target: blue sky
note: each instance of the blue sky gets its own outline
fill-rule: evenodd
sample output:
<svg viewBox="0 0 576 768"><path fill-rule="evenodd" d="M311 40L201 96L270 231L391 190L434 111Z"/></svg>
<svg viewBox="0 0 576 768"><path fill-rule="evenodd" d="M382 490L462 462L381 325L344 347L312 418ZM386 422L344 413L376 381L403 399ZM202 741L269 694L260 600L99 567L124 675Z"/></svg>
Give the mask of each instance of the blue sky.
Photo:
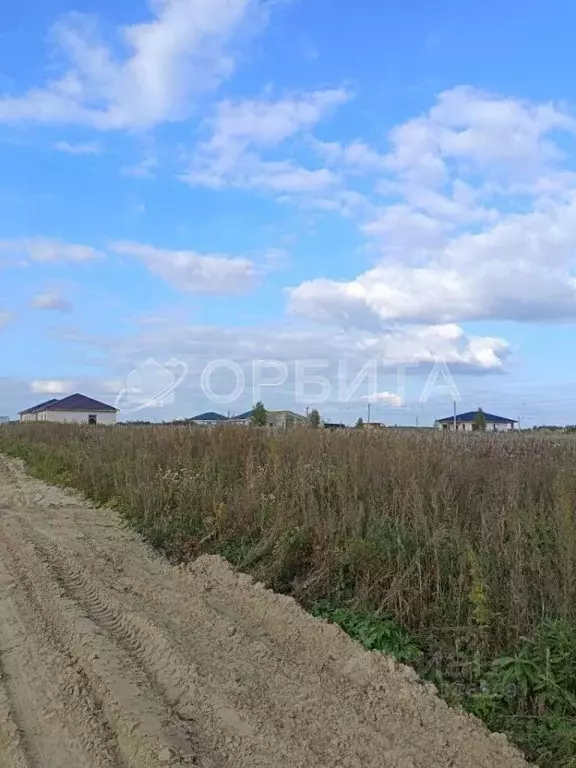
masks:
<svg viewBox="0 0 576 768"><path fill-rule="evenodd" d="M516 0L387 4L338 0L131 0L124 3L25 0L6 9L0 53L0 415L10 415L40 400L76 391L120 404L125 418L171 419L210 409L241 412L260 394L270 408L318 406L326 418L353 421L373 401L372 418L391 423L427 423L451 410L456 389L463 411L477 406L531 423L576 423L575 367L572 352L576 311L576 103L571 32L576 21L576 6L559 0L529 5ZM451 378L440 377L425 399L421 394L432 371L445 364ZM245 385L234 399L226 398L241 375ZM206 379L222 399L212 403L206 393ZM332 385L329 392L309 378L321 375Z"/></svg>

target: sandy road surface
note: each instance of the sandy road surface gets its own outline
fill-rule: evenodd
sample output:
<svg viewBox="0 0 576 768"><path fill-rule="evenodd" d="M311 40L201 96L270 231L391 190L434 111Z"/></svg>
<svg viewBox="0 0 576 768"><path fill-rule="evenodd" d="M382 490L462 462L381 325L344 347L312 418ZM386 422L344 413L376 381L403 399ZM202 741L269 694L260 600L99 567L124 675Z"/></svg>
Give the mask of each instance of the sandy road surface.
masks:
<svg viewBox="0 0 576 768"><path fill-rule="evenodd" d="M415 681L408 670L379 655L364 653L338 629L308 617L292 600L273 594L233 571L220 558L202 557L189 569L173 568L154 555L135 535L122 529L114 513L93 508L70 495L26 476L17 463L0 458L0 768L145 768L167 766L314 768L431 768L435 767L516 768L526 765L501 736L490 735L476 720L455 713Z"/></svg>

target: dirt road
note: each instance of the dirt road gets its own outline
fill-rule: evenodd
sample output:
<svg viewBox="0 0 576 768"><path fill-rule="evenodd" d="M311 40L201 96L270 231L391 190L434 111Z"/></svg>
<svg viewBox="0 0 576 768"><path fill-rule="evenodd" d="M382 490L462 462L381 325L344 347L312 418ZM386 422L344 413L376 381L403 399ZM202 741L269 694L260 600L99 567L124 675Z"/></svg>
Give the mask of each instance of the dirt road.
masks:
<svg viewBox="0 0 576 768"><path fill-rule="evenodd" d="M0 768L146 768L168 766L311 768L448 768L519 768L526 765L501 736L490 735L476 720L455 713L415 681L409 670L378 654L365 653L335 627L311 619L291 600L268 592L215 557L202 557L189 569L171 567L140 542L136 535L123 529L113 512L93 508L70 495L26 476L18 463L0 458Z"/></svg>

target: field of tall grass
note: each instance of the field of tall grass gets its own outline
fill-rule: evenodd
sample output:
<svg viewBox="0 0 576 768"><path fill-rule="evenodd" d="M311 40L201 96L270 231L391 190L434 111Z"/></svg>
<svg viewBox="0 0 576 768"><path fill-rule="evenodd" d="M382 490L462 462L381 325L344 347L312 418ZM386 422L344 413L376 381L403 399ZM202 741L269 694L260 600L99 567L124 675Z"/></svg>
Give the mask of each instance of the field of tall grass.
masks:
<svg viewBox="0 0 576 768"><path fill-rule="evenodd" d="M31 424L0 426L0 451L26 459L29 470L46 480L76 488L95 501L117 507L128 523L174 560L185 560L203 552L219 553L277 590L291 594L311 611L339 623L367 647L391 652L437 685L441 695L483 718L492 729L504 731L543 766L576 767L576 439L569 436L464 434L443 434L435 431L357 430L334 432L301 428L279 435L257 428L124 427L106 428Z"/></svg>

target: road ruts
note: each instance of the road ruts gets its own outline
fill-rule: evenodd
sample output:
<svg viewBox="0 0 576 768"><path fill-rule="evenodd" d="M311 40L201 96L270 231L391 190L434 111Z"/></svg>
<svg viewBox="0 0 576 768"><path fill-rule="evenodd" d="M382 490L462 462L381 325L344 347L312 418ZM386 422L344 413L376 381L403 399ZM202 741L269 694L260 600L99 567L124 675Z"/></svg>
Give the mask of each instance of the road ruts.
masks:
<svg viewBox="0 0 576 768"><path fill-rule="evenodd" d="M516 768L527 765L502 736L490 734L477 720L449 709L405 667L380 654L364 652L339 629L307 616L291 599L271 593L215 557L203 557L187 568L171 567L123 526L112 511L94 508L74 495L27 477L19 463L0 457L0 768L154 768L191 765L212 768Z"/></svg>

